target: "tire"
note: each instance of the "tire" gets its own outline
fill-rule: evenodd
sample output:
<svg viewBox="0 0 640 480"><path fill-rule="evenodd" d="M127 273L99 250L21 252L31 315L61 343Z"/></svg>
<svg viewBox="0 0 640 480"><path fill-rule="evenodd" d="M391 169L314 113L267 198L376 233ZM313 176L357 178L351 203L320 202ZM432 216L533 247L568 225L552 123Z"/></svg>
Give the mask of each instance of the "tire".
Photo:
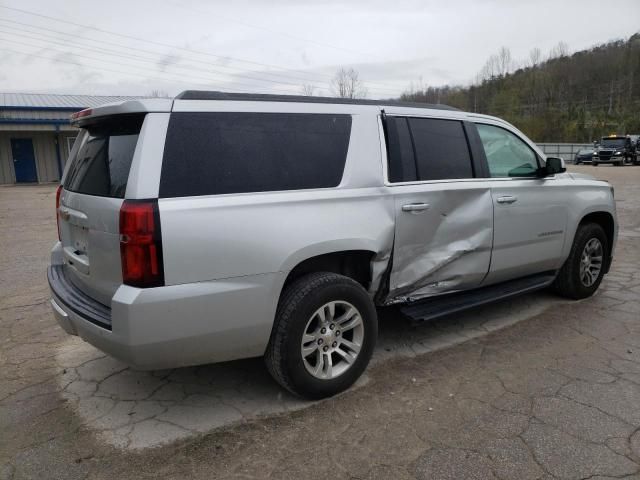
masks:
<svg viewBox="0 0 640 480"><path fill-rule="evenodd" d="M592 161L592 166L596 167L598 166L598 162L596 161Z"/></svg>
<svg viewBox="0 0 640 480"><path fill-rule="evenodd" d="M614 162L613 164L614 166L618 166L618 167L622 165L622 162Z"/></svg>
<svg viewBox="0 0 640 480"><path fill-rule="evenodd" d="M553 284L553 289L561 296L573 299L582 299L591 296L598 288L604 275L609 249L607 237L603 229L599 224L593 223L579 225L569 256L560 270ZM581 267L586 246L589 244L592 246L596 243L589 243L594 241L599 242L601 250L600 268L595 276L594 270L590 270L592 283L585 283ZM597 254L593 256L597 259Z"/></svg>
<svg viewBox="0 0 640 480"><path fill-rule="evenodd" d="M318 399L334 395L347 389L358 379L369 363L377 338L377 314L374 304L365 289L351 278L329 272L319 272L302 276L284 289L279 302L274 325L265 356L266 365L273 378L282 386L296 395L310 399ZM328 320L331 316L329 304L335 307L334 323ZM346 317L352 306L359 315ZM303 356L302 348L313 349L308 356ZM361 343L357 353L347 345L356 346ZM304 334L313 341L303 343ZM321 322L322 314L327 320L325 324ZM331 359L331 367L327 369L328 363L327 358ZM344 332L339 331L340 324L345 328ZM345 360L345 354L349 357L350 363ZM326 334L321 333L324 327Z"/></svg>

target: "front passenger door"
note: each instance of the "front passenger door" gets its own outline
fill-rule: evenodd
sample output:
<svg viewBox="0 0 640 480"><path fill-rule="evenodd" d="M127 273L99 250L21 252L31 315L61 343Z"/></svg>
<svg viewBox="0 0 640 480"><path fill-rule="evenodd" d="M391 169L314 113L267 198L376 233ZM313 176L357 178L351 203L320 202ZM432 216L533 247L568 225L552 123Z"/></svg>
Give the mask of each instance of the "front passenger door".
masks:
<svg viewBox="0 0 640 480"><path fill-rule="evenodd" d="M528 144L513 132L499 126L486 124L476 124L484 149L491 179L490 184L494 215L494 235L490 269L483 284L490 284L557 269L561 266L568 214L567 210L566 193L554 176L541 178L537 176L539 165L538 156Z"/></svg>

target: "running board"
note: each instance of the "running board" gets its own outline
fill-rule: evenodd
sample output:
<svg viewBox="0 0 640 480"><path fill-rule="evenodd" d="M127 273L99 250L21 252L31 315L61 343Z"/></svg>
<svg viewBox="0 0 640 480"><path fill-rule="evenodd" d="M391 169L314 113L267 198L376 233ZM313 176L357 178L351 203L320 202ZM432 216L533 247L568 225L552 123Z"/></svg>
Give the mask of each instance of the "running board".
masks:
<svg viewBox="0 0 640 480"><path fill-rule="evenodd" d="M468 291L453 293L417 301L400 306L400 311L414 321L421 321L430 320L485 304L505 299L547 287L555 280L555 272L544 272L546 273L525 277L520 279L479 288Z"/></svg>

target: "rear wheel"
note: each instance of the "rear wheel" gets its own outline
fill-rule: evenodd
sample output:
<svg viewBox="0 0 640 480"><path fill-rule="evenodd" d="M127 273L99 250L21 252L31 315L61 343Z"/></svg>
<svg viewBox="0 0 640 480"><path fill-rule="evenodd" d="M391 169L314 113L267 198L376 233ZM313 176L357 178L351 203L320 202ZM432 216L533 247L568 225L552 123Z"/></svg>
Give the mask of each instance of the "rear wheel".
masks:
<svg viewBox="0 0 640 480"><path fill-rule="evenodd" d="M553 285L554 290L562 296L574 299L581 299L591 296L598 288L604 275L608 249L608 240L602 227L594 223L579 225L569 256L560 271Z"/></svg>
<svg viewBox="0 0 640 480"><path fill-rule="evenodd" d="M265 357L267 367L276 381L293 393L307 398L316 399L331 396L348 388L359 378L371 358L377 335L377 317L374 305L368 294L362 286L350 278L332 273L323 272L306 275L295 281L285 289L279 303L274 326Z"/></svg>

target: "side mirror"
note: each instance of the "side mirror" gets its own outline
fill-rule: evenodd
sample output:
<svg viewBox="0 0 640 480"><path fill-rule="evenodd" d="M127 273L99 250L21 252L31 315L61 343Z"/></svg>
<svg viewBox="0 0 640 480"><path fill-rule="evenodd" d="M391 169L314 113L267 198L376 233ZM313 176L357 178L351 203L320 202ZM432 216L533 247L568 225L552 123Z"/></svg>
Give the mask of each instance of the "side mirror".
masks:
<svg viewBox="0 0 640 480"><path fill-rule="evenodd" d="M562 158L554 157L547 157L546 162L546 166L544 169L546 175L552 175L565 172L566 170L565 163Z"/></svg>

